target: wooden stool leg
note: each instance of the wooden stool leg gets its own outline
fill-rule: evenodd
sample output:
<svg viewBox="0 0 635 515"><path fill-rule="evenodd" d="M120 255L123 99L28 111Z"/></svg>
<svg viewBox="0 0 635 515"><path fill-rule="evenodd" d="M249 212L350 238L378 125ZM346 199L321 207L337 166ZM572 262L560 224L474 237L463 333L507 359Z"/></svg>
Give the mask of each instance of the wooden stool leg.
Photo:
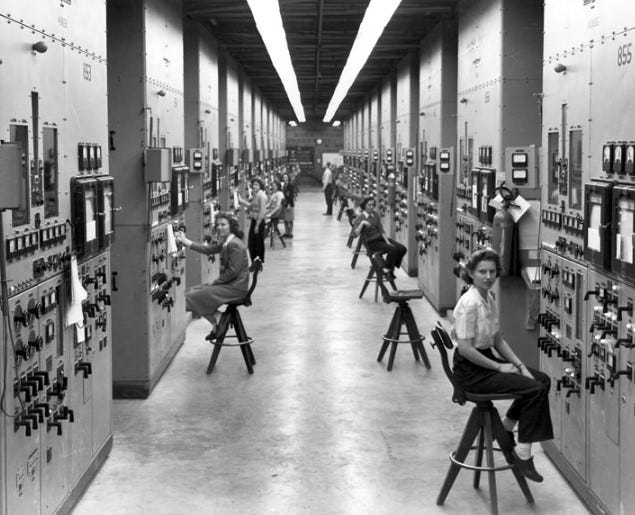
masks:
<svg viewBox="0 0 635 515"><path fill-rule="evenodd" d="M487 465L490 469L495 467L494 458L491 416L491 411L487 410L483 415L485 424L483 431L485 434L485 452L487 461ZM492 515L498 515L497 493L496 486L496 471L490 470L488 474L489 491L490 495L491 511Z"/></svg>
<svg viewBox="0 0 635 515"><path fill-rule="evenodd" d="M222 348L222 345L214 345L214 348L206 371L207 375L211 374L218 358L220 352Z"/></svg>
<svg viewBox="0 0 635 515"><path fill-rule="evenodd" d="M401 329L404 323L404 313L403 309L400 305L398 308L399 316L399 322L395 326L394 331L390 338L394 340L399 340ZM399 345L397 341L393 341L391 347L387 369L389 371L391 371L393 366L396 353L398 345Z"/></svg>
<svg viewBox="0 0 635 515"><path fill-rule="evenodd" d="M508 434L504 427L497 411L492 414L492 430L494 438L497 441L504 453L506 453L512 449L512 443ZM534 499L530 490L526 479L518 469L516 466L512 466L511 470L515 477L528 503L533 505Z"/></svg>
<svg viewBox="0 0 635 515"><path fill-rule="evenodd" d="M249 338L247 334L243 324L242 319L238 311L236 310L233 317L233 322L237 337L239 342L247 342ZM239 346L248 370L250 374L253 374L253 365L255 361L253 358L253 354L251 351L249 344L246 343Z"/></svg>
<svg viewBox="0 0 635 515"><path fill-rule="evenodd" d="M352 246L355 236L353 230L351 230L351 232L349 235L347 242L347 246L348 248L352 248Z"/></svg>
<svg viewBox="0 0 635 515"><path fill-rule="evenodd" d="M360 236L357 243L353 256L351 263L351 269L355 269L358 258L359 255L361 251L362 241L362 237Z"/></svg>
<svg viewBox="0 0 635 515"><path fill-rule="evenodd" d="M418 345L412 341L411 346L415 360L419 362L419 358Z"/></svg>
<svg viewBox="0 0 635 515"><path fill-rule="evenodd" d="M481 467L483 462L484 440L484 434L482 429L479 436L479 440L475 462L475 467ZM479 489L481 472L479 469L474 472L474 478L473 485L475 489Z"/></svg>
<svg viewBox="0 0 635 515"><path fill-rule="evenodd" d="M465 428L458 447L455 453L455 459L460 462L464 462L469 452L476 437L481 429L482 417L480 410L477 408L473 408ZM437 505L442 505L450 491L453 484L461 468L456 463L452 462L449 469L436 502Z"/></svg>
<svg viewBox="0 0 635 515"><path fill-rule="evenodd" d="M400 323L400 310L401 309L397 308L394 313L386 335L387 338L393 338L394 330L395 325ZM381 362L390 343L389 341L384 341L377 359L378 362Z"/></svg>
<svg viewBox="0 0 635 515"><path fill-rule="evenodd" d="M256 361L251 347L250 344L246 344L245 346L249 355L250 359L252 365L256 365Z"/></svg>
<svg viewBox="0 0 635 515"><path fill-rule="evenodd" d="M362 298L370 282L372 282L375 272L373 267L371 266L363 285L363 286L359 295L360 300Z"/></svg>
<svg viewBox="0 0 635 515"><path fill-rule="evenodd" d="M253 374L253 369L251 361L251 359L246 348L245 349L246 345L240 345L240 349L243 356L243 358L247 367L249 374Z"/></svg>
<svg viewBox="0 0 635 515"><path fill-rule="evenodd" d="M275 226L275 231L278 237L278 238L282 244L283 248L286 248L286 243L282 237L282 235L279 230L278 225L277 223Z"/></svg>
<svg viewBox="0 0 635 515"><path fill-rule="evenodd" d="M424 348L422 342L421 342L422 338L413 315L411 309L407 303L404 308L405 314L405 323L407 327L410 340L414 342L418 340L422 343L416 344L422 359L427 369L431 369L431 366Z"/></svg>

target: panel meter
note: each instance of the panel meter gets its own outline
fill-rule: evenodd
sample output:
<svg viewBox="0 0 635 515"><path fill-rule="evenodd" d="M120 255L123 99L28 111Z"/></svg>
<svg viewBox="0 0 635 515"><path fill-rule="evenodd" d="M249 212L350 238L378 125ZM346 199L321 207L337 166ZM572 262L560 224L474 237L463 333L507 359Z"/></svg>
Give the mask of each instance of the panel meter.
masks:
<svg viewBox="0 0 635 515"><path fill-rule="evenodd" d="M104 249L110 246L114 240L114 179L110 176L100 176L96 178L97 183L98 201L98 225L99 245L100 249Z"/></svg>
<svg viewBox="0 0 635 515"><path fill-rule="evenodd" d="M202 149L198 148L191 148L187 150L185 157L186 164L189 168L190 173L203 173L203 153Z"/></svg>
<svg viewBox="0 0 635 515"><path fill-rule="evenodd" d="M628 279L632 280L635 276L635 261L634 257L635 237L635 187L631 186L621 185L613 188L612 197L612 204L613 208L612 219L613 220L612 227L613 232L612 239L616 249L612 252L612 271Z"/></svg>
<svg viewBox="0 0 635 515"><path fill-rule="evenodd" d="M73 177L71 180L72 204L72 211L71 215L73 228L73 248L78 257L82 257L90 255L96 252L99 246L97 212L98 214L98 196L97 183L96 179L87 177Z"/></svg>
<svg viewBox="0 0 635 515"><path fill-rule="evenodd" d="M393 151L390 147L389 149L386 149L386 157L385 159L387 164L392 164L393 162Z"/></svg>
<svg viewBox="0 0 635 515"><path fill-rule="evenodd" d="M442 149L439 153L439 169L441 173L447 173L451 171L451 154L449 150ZM432 156L432 149L434 148L434 154L436 158L436 147L432 147L431 150L431 159L435 159Z"/></svg>
<svg viewBox="0 0 635 515"><path fill-rule="evenodd" d="M537 180L537 149L534 145L526 147L507 147L505 150L505 182L521 188L533 189L538 187Z"/></svg>
<svg viewBox="0 0 635 515"><path fill-rule="evenodd" d="M379 154L377 149L373 150L373 161L376 162L377 162L379 158Z"/></svg>
<svg viewBox="0 0 635 515"><path fill-rule="evenodd" d="M414 151L411 149L406 149L405 154L405 166L409 167L414 166Z"/></svg>
<svg viewBox="0 0 635 515"><path fill-rule="evenodd" d="M610 227L612 192L615 183L607 180L595 179L585 185L584 248L585 259L596 265L609 269L611 264L611 231Z"/></svg>

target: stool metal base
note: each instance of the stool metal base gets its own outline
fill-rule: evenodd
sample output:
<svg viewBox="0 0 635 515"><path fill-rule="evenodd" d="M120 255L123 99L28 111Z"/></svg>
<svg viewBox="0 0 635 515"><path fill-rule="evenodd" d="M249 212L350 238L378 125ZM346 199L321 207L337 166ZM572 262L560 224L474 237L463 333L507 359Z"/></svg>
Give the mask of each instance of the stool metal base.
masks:
<svg viewBox="0 0 635 515"><path fill-rule="evenodd" d="M399 302L394 312L392 320L387 333L382 337L383 343L376 361L381 362L389 346L391 346L387 370L391 371L393 366L397 348L400 343L405 343L410 344L416 361L422 360L427 369L431 368L423 343L424 338L420 333L408 302ZM409 336L409 340L403 340L399 337L406 334ZM404 333L401 329L405 325L408 330Z"/></svg>
<svg viewBox="0 0 635 515"><path fill-rule="evenodd" d="M236 305L229 305L226 310L221 316L218 326L218 333L216 337L212 342L214 348L206 372L208 375L212 373L221 350L225 346L239 346L249 373L253 375L253 366L257 363L250 345L255 341L247 335ZM236 338L236 343L226 343L225 338ZM230 327L234 327L235 335L228 335L227 333Z"/></svg>
<svg viewBox="0 0 635 515"><path fill-rule="evenodd" d="M489 489L492 514L498 515L498 506L495 474L499 471L511 469L528 503L533 504L534 500L525 478L515 465L511 464L497 467L494 461L494 451L499 451L504 454L513 450L513 443L503 425L498 412L491 402L487 401L478 403L472 410L457 450L450 455L451 464L445 480L437 499L437 505L443 504L461 468L465 468L474 471L474 488L479 488L481 472L486 472L488 476ZM472 449L477 451L474 465L470 465L465 462L468 454ZM482 466L484 452L488 465ZM500 448L495 448L493 444L494 439L499 443ZM472 445L477 437L479 438L477 447Z"/></svg>

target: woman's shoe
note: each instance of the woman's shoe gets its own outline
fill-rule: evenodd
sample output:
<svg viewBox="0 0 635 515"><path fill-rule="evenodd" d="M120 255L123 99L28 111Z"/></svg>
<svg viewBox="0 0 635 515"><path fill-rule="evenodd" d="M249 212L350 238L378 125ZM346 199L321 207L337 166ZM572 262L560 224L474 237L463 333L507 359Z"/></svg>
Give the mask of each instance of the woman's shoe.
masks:
<svg viewBox="0 0 635 515"><path fill-rule="evenodd" d="M525 478L535 482L543 482L543 476L539 474L535 468L533 460L533 456L526 460L521 459L515 451L511 450L509 453L510 464L515 465Z"/></svg>
<svg viewBox="0 0 635 515"><path fill-rule="evenodd" d="M216 334L214 329L212 329L212 330L204 339L211 342L216 339Z"/></svg>

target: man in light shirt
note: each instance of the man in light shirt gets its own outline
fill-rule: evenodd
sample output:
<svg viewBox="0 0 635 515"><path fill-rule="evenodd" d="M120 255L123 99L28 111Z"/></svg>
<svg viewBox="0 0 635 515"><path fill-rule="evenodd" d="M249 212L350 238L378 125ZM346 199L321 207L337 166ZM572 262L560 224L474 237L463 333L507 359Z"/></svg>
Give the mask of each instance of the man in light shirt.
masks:
<svg viewBox="0 0 635 515"><path fill-rule="evenodd" d="M327 207L327 211L322 214L327 215L332 215L333 197L333 176L332 172L330 168L330 164L331 163L327 162L323 174L322 178L323 190Z"/></svg>

